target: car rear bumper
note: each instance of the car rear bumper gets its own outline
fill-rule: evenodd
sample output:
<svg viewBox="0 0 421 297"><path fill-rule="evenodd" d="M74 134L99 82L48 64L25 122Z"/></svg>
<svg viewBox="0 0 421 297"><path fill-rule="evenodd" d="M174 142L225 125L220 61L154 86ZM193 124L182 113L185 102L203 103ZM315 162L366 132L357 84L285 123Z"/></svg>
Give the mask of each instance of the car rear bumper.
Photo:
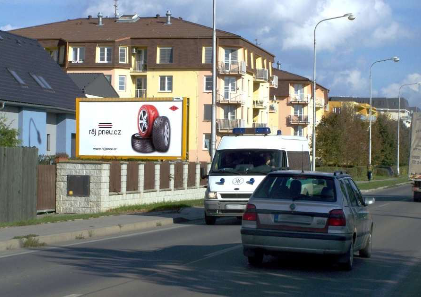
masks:
<svg viewBox="0 0 421 297"><path fill-rule="evenodd" d="M245 254L253 250L261 250L271 252L296 252L320 254L343 254L347 252L352 241L352 234L330 234L301 232L295 232L271 230L266 230L246 228L242 228L241 231L242 241Z"/></svg>
<svg viewBox="0 0 421 297"><path fill-rule="evenodd" d="M205 211L208 216L242 216L246 207L247 203L247 201L227 201L215 200L217 199L212 200L208 199L210 200L205 200L204 205Z"/></svg>

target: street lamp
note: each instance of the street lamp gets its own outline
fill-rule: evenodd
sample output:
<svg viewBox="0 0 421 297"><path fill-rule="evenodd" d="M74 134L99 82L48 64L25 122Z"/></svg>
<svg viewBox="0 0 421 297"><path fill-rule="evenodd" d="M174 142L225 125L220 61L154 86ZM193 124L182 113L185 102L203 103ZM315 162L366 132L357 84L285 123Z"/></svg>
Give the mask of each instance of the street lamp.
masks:
<svg viewBox="0 0 421 297"><path fill-rule="evenodd" d="M398 120L397 139L397 173L398 177L400 173L399 164L399 140L400 122L400 105L401 93L401 89L406 86L417 85L421 85L421 82L417 82L417 83L404 84L400 86L399 90L398 103Z"/></svg>
<svg viewBox="0 0 421 297"><path fill-rule="evenodd" d="M368 174L368 180L371 180L372 168L371 164L372 154L372 67L377 63L381 62L390 61L399 62L400 59L395 56L390 58L376 61L371 65L370 70L369 81L370 79L370 99L369 103L370 107L369 112L369 155Z"/></svg>
<svg viewBox="0 0 421 297"><path fill-rule="evenodd" d="M217 81L216 64L216 50L217 52L216 45L216 0L213 0L213 22L212 55L212 94L211 117L211 139L210 143L211 153L211 160L212 162L216 151L216 85Z"/></svg>
<svg viewBox="0 0 421 297"><path fill-rule="evenodd" d="M352 13L348 13L341 16L324 19L318 22L315 27L314 30L314 55L313 76L313 117L312 138L312 170L315 171L316 143L316 135L315 131L316 121L316 32L317 26L321 23L325 21L342 18L346 17L351 21L355 19L355 17Z"/></svg>

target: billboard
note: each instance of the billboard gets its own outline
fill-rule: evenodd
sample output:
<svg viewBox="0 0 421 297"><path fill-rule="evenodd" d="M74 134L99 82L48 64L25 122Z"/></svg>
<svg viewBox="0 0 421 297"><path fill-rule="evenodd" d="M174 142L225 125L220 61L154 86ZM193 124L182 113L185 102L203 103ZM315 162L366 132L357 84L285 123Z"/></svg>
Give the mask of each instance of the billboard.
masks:
<svg viewBox="0 0 421 297"><path fill-rule="evenodd" d="M122 99L118 98L94 99L76 98L76 156L83 158L94 158L127 159L131 158L146 159L185 159L187 142L187 98L175 99L171 98L157 99Z"/></svg>
<svg viewBox="0 0 421 297"><path fill-rule="evenodd" d="M421 179L421 112L414 112L412 118L411 127L412 125L411 140L410 154L409 167L409 179Z"/></svg>

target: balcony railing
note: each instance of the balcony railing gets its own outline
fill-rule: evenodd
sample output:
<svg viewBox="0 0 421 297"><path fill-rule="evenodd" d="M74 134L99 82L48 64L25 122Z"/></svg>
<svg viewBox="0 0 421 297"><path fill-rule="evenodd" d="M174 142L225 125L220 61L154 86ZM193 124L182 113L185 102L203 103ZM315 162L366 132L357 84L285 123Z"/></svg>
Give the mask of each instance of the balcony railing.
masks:
<svg viewBox="0 0 421 297"><path fill-rule="evenodd" d="M136 92L135 97L138 98L146 98L146 89L136 89Z"/></svg>
<svg viewBox="0 0 421 297"><path fill-rule="evenodd" d="M306 95L302 93L298 93L300 94L290 94L290 96L288 98L288 103L291 104L308 104L310 96L311 95Z"/></svg>
<svg viewBox="0 0 421 297"><path fill-rule="evenodd" d="M257 69L256 74L256 78L257 80L261 80L268 81L268 73L269 73L267 69Z"/></svg>
<svg viewBox="0 0 421 297"><path fill-rule="evenodd" d="M240 75L246 74L246 65L245 61L236 61L226 62L220 61L218 64L218 70L220 74L242 74Z"/></svg>
<svg viewBox="0 0 421 297"><path fill-rule="evenodd" d="M325 104L324 103L324 98L317 98L316 96L316 107L319 108L323 108Z"/></svg>
<svg viewBox="0 0 421 297"><path fill-rule="evenodd" d="M252 123L252 128L258 128L267 127L268 124L266 123L254 123L256 122Z"/></svg>
<svg viewBox="0 0 421 297"><path fill-rule="evenodd" d="M307 124L309 123L307 115L290 115L289 117L288 115L288 120L289 124Z"/></svg>
<svg viewBox="0 0 421 297"><path fill-rule="evenodd" d="M273 103L269 105L269 112L277 112L277 104Z"/></svg>
<svg viewBox="0 0 421 297"><path fill-rule="evenodd" d="M147 66L146 62L142 61L136 61L134 66L135 66L133 70L133 72L146 72L147 70Z"/></svg>
<svg viewBox="0 0 421 297"><path fill-rule="evenodd" d="M239 104L244 104L245 102L245 94L241 93L233 93L229 92L231 93L218 94L220 95L216 98L218 103Z"/></svg>
<svg viewBox="0 0 421 297"><path fill-rule="evenodd" d="M219 132L224 131L232 130L234 128L240 128L245 127L245 120L243 119L236 119L232 120L226 119L217 119L217 129Z"/></svg>
<svg viewBox="0 0 421 297"><path fill-rule="evenodd" d="M253 107L256 108L266 108L267 100L268 102L267 98L254 98L253 101Z"/></svg>
<svg viewBox="0 0 421 297"><path fill-rule="evenodd" d="M279 76L273 75L270 80L271 86L271 87L278 88L278 77Z"/></svg>

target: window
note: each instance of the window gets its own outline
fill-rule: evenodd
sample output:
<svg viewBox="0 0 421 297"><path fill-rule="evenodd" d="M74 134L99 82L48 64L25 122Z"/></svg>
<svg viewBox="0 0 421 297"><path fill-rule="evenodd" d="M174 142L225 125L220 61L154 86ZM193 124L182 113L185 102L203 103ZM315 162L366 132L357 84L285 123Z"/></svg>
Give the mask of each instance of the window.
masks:
<svg viewBox="0 0 421 297"><path fill-rule="evenodd" d="M120 75L119 78L119 91L125 91L126 89L126 76L122 75Z"/></svg>
<svg viewBox="0 0 421 297"><path fill-rule="evenodd" d="M11 70L13 69L8 69L8 70L15 79L20 85L26 86L26 84L19 76L16 72L17 71Z"/></svg>
<svg viewBox="0 0 421 297"><path fill-rule="evenodd" d="M119 50L119 63L127 63L127 47L120 47Z"/></svg>
<svg viewBox="0 0 421 297"><path fill-rule="evenodd" d="M47 151L50 151L50 134L47 134Z"/></svg>
<svg viewBox="0 0 421 297"><path fill-rule="evenodd" d="M112 75L104 75L106 79L107 79L110 84L111 84L112 80Z"/></svg>
<svg viewBox="0 0 421 297"><path fill-rule="evenodd" d="M203 150L210 150L211 134L207 133L204 133L203 136Z"/></svg>
<svg viewBox="0 0 421 297"><path fill-rule="evenodd" d="M48 83L42 76L33 74L34 73L30 73L30 74L33 78L41 87L45 89L49 89L51 90L52 88Z"/></svg>
<svg viewBox="0 0 421 297"><path fill-rule="evenodd" d="M204 50L204 63L208 64L212 63L213 54L212 49L212 47L205 47Z"/></svg>
<svg viewBox="0 0 421 297"><path fill-rule="evenodd" d="M212 92L213 88L212 89L213 85L212 76L205 76L204 79L205 80L204 85L205 85L204 88L204 92Z"/></svg>
<svg viewBox="0 0 421 297"><path fill-rule="evenodd" d="M301 84L294 84L294 91L295 99L302 100L304 100L304 92L303 85Z"/></svg>
<svg viewBox="0 0 421 297"><path fill-rule="evenodd" d="M237 65L238 63L238 51L235 49L225 49L225 70L230 70L232 64Z"/></svg>
<svg viewBox="0 0 421 297"><path fill-rule="evenodd" d="M74 47L72 50L72 62L75 63L83 63L85 58L85 48L83 47Z"/></svg>
<svg viewBox="0 0 421 297"><path fill-rule="evenodd" d="M212 105L210 104L204 104L204 121L211 121L212 119Z"/></svg>
<svg viewBox="0 0 421 297"><path fill-rule="evenodd" d="M160 76L160 86L159 91L162 92L172 92L172 83L173 77L171 76Z"/></svg>
<svg viewBox="0 0 421 297"><path fill-rule="evenodd" d="M65 48L66 47L63 46L59 47L59 64L63 64L64 63L65 53Z"/></svg>
<svg viewBox="0 0 421 297"><path fill-rule="evenodd" d="M301 126L296 126L298 127L294 127L294 136L303 136L303 127Z"/></svg>
<svg viewBox="0 0 421 297"><path fill-rule="evenodd" d="M100 47L99 50L99 62L102 63L110 63L112 60L112 48L110 47Z"/></svg>
<svg viewBox="0 0 421 297"><path fill-rule="evenodd" d="M333 109L333 113L340 114L341 112L341 107L334 107Z"/></svg>
<svg viewBox="0 0 421 297"><path fill-rule="evenodd" d="M55 62L58 62L58 50L50 50L49 53L51 57L52 57Z"/></svg>
<svg viewBox="0 0 421 297"><path fill-rule="evenodd" d="M236 87L236 81L235 77L225 77L224 80L224 98L226 99L230 99L231 95L229 94L234 93L235 93L237 88Z"/></svg>
<svg viewBox="0 0 421 297"><path fill-rule="evenodd" d="M303 115L303 106L299 105L294 105L294 115L300 117Z"/></svg>
<svg viewBox="0 0 421 297"><path fill-rule="evenodd" d="M236 110L235 106L229 105L223 107L224 113L224 119L233 120L237 119L236 118L236 114L235 116Z"/></svg>
<svg viewBox="0 0 421 297"><path fill-rule="evenodd" d="M359 203L356 194L351 185L348 179L344 180L348 195L348 197L352 206L359 206Z"/></svg>
<svg viewBox="0 0 421 297"><path fill-rule="evenodd" d="M160 48L159 51L159 63L162 64L166 64L173 63L173 48L169 47L170 48Z"/></svg>

